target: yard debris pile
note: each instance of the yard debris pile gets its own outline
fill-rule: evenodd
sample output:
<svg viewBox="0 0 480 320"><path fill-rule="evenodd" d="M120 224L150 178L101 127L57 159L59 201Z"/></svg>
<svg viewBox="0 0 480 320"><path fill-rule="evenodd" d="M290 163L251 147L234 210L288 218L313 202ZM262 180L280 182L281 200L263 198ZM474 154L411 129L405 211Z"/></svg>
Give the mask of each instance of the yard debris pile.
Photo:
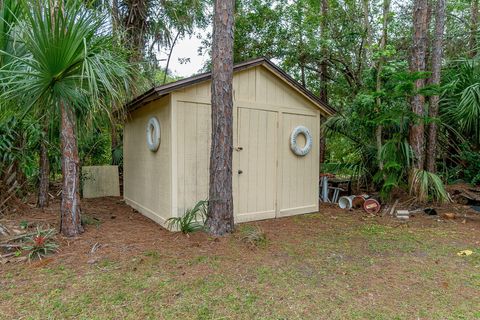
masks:
<svg viewBox="0 0 480 320"><path fill-rule="evenodd" d="M455 184L447 186L447 189L451 195L454 202L465 205L469 204L470 205L480 205L480 187L468 185L469 184Z"/></svg>
<svg viewBox="0 0 480 320"><path fill-rule="evenodd" d="M386 202L381 202L379 196L375 194L369 195L365 194L344 196L340 197L338 201L338 207L345 210L365 213L371 216L388 216L405 221L417 215L424 215L439 222L444 222L448 221L465 223L470 220L480 220L480 187L464 184L456 184L448 186L448 191L452 201L446 204L434 203L427 206L416 198L405 193L399 194L393 193L393 200Z"/></svg>

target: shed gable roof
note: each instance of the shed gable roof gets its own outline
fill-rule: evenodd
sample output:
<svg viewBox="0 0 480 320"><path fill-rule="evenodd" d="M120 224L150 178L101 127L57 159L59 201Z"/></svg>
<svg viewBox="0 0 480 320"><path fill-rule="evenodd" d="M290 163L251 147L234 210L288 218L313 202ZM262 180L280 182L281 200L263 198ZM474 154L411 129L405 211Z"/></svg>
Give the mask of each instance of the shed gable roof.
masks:
<svg viewBox="0 0 480 320"><path fill-rule="evenodd" d="M317 107L329 115L336 113L335 109L321 101L318 97L295 80L284 71L266 58L262 57L233 65L234 67L234 73L246 69L262 65L271 72L281 79L301 95L308 99L310 101ZM174 91L211 79L211 72L207 72L163 85L154 87L143 94L135 98L126 105L127 112L131 112Z"/></svg>

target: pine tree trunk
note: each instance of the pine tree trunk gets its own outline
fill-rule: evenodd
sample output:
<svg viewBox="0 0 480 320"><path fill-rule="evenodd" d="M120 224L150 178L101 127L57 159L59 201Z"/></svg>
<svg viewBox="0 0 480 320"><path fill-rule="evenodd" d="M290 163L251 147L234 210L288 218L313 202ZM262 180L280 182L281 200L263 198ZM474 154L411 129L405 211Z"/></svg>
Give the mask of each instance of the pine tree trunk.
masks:
<svg viewBox="0 0 480 320"><path fill-rule="evenodd" d="M234 0L216 0L214 6L213 42L212 53L212 80L211 95L212 139L210 161L209 199L207 225L210 234L217 236L232 232L234 228L232 185L232 163L233 141L233 97L232 92L233 70L233 48Z"/></svg>
<svg viewBox="0 0 480 320"><path fill-rule="evenodd" d="M441 72L443 52L443 43L445 24L445 0L437 0L437 3L435 19L435 37L433 45L432 62L432 74L430 80L430 84L439 85L441 80ZM428 140L426 156L426 169L430 172L436 172L436 161L437 133L437 123L433 122L428 125ZM439 111L439 95L430 97L429 116L431 118L437 118Z"/></svg>
<svg viewBox="0 0 480 320"><path fill-rule="evenodd" d="M328 89L327 85L328 77L328 68L327 59L328 53L327 38L328 16L328 0L322 0L321 5L321 25L320 23L321 31L322 42L321 49L321 60L319 65L320 75L319 73L320 87L320 100L328 105ZM326 141L325 137L323 133L321 133L319 144L320 153L319 160L321 164L325 162L326 152ZM325 118L321 118L321 124L325 123Z"/></svg>
<svg viewBox="0 0 480 320"><path fill-rule="evenodd" d="M413 23L413 43L410 70L413 72L421 72L425 71L426 48L427 32L427 24L428 6L427 0L415 0L414 4ZM424 164L425 139L424 136L425 131L423 122L425 98L422 94L416 94L411 100L411 107L412 111L417 117L410 126L409 141L414 153L414 168L423 170ZM415 89L419 90L423 88L425 84L425 79L417 79L414 84Z"/></svg>
<svg viewBox="0 0 480 320"><path fill-rule="evenodd" d="M472 58L476 56L477 52L477 39L478 23L478 19L479 1L477 0L472 0L471 5L471 19L470 26L469 47L469 56Z"/></svg>
<svg viewBox="0 0 480 320"><path fill-rule="evenodd" d="M60 230L63 235L70 237L76 236L83 232L81 224L80 195L79 191L80 182L79 159L76 135L76 119L75 112L63 100L60 104L61 112L61 139L62 161L63 187L62 185L61 217Z"/></svg>
<svg viewBox="0 0 480 320"><path fill-rule="evenodd" d="M383 68L385 61L384 51L386 48L388 33L388 17L390 9L390 0L383 0L382 35L380 42L379 48L380 52L380 57L377 64L376 89L378 94L382 89L382 74ZM384 164L381 156L381 152L383 144L383 127L380 123L376 129L376 133L377 157L379 162L379 166L380 170L383 170ZM377 112L381 112L382 103L380 95L376 97L376 106Z"/></svg>
<svg viewBox="0 0 480 320"><path fill-rule="evenodd" d="M45 135L41 142L40 146L39 165L39 184L37 204L37 208L44 208L48 206L49 202L48 191L49 193L49 180L50 168L48 156L47 142L44 140L48 137ZM47 126L46 126L45 132L49 131Z"/></svg>

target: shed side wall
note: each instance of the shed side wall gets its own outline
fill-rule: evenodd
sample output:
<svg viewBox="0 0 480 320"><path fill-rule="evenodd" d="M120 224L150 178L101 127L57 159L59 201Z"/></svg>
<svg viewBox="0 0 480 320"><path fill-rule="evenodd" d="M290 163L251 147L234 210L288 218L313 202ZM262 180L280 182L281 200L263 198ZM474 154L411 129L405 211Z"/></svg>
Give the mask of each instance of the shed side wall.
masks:
<svg viewBox="0 0 480 320"><path fill-rule="evenodd" d="M170 95L161 99L154 101L130 114L124 128L124 198L129 205L153 220L165 226L165 222L171 215L171 120L171 112ZM160 122L161 132L160 146L157 152L152 152L148 149L146 141L146 126L150 116L156 116Z"/></svg>

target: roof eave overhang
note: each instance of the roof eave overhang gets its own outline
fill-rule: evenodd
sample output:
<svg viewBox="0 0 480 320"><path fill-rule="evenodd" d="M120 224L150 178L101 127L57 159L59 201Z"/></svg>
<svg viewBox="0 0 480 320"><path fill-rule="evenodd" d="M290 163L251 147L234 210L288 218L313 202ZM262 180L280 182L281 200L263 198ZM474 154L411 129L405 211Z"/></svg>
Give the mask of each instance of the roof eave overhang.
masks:
<svg viewBox="0 0 480 320"><path fill-rule="evenodd" d="M234 72L236 72L249 68L262 65L268 69L293 88L304 97L315 105L328 116L335 114L337 111L327 104L323 103L319 98L309 91L284 71L267 59L263 57L237 64L234 67ZM130 101L126 106L127 113L133 112L133 111L174 91L202 82L207 81L211 79L211 72L208 72L194 76L164 85L150 89L143 94Z"/></svg>

